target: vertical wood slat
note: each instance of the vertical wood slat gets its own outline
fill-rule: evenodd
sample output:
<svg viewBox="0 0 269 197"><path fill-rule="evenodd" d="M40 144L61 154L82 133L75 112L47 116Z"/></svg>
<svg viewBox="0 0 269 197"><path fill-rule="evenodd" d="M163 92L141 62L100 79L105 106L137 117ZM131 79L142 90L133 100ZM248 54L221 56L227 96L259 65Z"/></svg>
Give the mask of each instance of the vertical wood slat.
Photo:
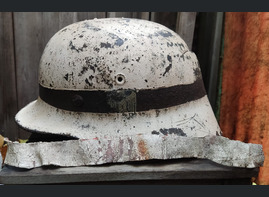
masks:
<svg viewBox="0 0 269 197"><path fill-rule="evenodd" d="M180 12L177 14L176 31L182 38L185 41L191 51L192 47L193 39L195 26L196 18L196 12Z"/></svg>
<svg viewBox="0 0 269 197"><path fill-rule="evenodd" d="M149 12L108 12L107 14L107 18L121 17L128 18L137 18L142 19L149 20Z"/></svg>
<svg viewBox="0 0 269 197"><path fill-rule="evenodd" d="M178 12L151 12L150 17L150 19L151 21L159 23L165 26L174 31L176 30L177 13Z"/></svg>
<svg viewBox="0 0 269 197"><path fill-rule="evenodd" d="M203 77L204 84L209 98L210 103L215 113L219 110L217 108L218 106L216 102L217 100L219 69L219 64L221 41L222 32L222 28L223 12L211 12L209 13L199 13L199 16L197 18L197 25L198 29L196 31L197 40L194 52L195 52L199 61Z"/></svg>
<svg viewBox="0 0 269 197"><path fill-rule="evenodd" d="M16 85L15 70L16 72L14 57L14 44L13 37L12 16L12 12L1 12L0 15L0 63L1 61L0 70L0 130L1 134L7 137L12 140L16 140L18 133L18 128L15 122L14 117L17 111L17 100Z"/></svg>
<svg viewBox="0 0 269 197"><path fill-rule="evenodd" d="M211 58L209 64L210 68L210 72L208 88L208 96L209 100L212 104L212 106L215 112L217 112L218 111L220 106L218 105L217 104L218 90L220 81L219 80L221 76L219 76L220 64L221 49L221 45L223 29L223 13L219 11L216 15L216 19L214 28L213 30L214 32L212 40L212 47L210 52L211 56Z"/></svg>
<svg viewBox="0 0 269 197"><path fill-rule="evenodd" d="M80 21L89 19L100 18L104 18L106 17L106 13L104 12L77 12L77 20Z"/></svg>
<svg viewBox="0 0 269 197"><path fill-rule="evenodd" d="M38 85L37 81L38 77L38 65L41 54L41 50L44 45L42 37L42 13L14 13L14 21L15 43L16 62L17 74L17 80L18 102L18 108L20 109L30 102L36 99L38 94ZM19 134L19 138L28 138L29 134L20 129Z"/></svg>

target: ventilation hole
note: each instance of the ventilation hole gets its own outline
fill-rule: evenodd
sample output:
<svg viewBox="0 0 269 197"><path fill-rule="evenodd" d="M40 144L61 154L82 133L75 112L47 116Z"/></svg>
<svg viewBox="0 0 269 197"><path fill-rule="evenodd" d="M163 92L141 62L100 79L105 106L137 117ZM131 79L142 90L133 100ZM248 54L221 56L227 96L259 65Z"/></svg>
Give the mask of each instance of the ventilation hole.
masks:
<svg viewBox="0 0 269 197"><path fill-rule="evenodd" d="M119 85L123 85L125 82L125 76L122 74L118 74L116 77L116 83Z"/></svg>
<svg viewBox="0 0 269 197"><path fill-rule="evenodd" d="M124 79L120 76L117 78L118 82L122 82L123 80Z"/></svg>

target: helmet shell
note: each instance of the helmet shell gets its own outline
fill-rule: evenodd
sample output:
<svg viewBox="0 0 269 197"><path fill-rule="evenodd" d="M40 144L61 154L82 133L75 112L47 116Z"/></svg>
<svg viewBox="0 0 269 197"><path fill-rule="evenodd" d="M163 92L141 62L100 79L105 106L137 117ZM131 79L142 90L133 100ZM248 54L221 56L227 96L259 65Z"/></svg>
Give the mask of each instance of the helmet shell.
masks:
<svg viewBox="0 0 269 197"><path fill-rule="evenodd" d="M115 136L129 137L135 135L162 135L193 136L198 137L210 135L220 135L221 132L210 105L203 84L198 61L194 53L189 50L186 44L179 35L162 25L149 21L137 19L113 18L97 19L83 21L72 24L58 31L50 40L46 46L40 61L39 72L40 97L26 106L18 112L15 118L20 126L32 132L39 132L66 135L84 139ZM80 110L80 105L88 105L90 108ZM110 108L102 107L108 104ZM69 99L73 99L70 105ZM107 100L102 97L103 93ZM74 97L69 98L72 93Z"/></svg>

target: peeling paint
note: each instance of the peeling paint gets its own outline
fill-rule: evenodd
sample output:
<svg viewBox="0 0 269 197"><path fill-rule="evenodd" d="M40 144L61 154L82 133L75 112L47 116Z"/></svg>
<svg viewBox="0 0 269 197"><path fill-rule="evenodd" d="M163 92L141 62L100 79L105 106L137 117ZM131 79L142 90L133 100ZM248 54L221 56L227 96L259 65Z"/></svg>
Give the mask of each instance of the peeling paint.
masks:
<svg viewBox="0 0 269 197"><path fill-rule="evenodd" d="M65 166L80 166L131 161L137 161L153 159L162 159L193 158L208 159L222 165L233 167L253 168L263 166L264 156L261 145L246 143L230 140L221 136L209 136L197 138L193 137L170 136L146 135L133 135L132 138L121 138L123 142L117 137L108 139L104 138L100 139L74 140L70 140L61 142L23 143L8 143L8 148L5 160L5 164L17 167L30 169L36 167L50 165ZM127 148L122 148L125 144L130 146ZM150 147L148 144L154 145Z"/></svg>

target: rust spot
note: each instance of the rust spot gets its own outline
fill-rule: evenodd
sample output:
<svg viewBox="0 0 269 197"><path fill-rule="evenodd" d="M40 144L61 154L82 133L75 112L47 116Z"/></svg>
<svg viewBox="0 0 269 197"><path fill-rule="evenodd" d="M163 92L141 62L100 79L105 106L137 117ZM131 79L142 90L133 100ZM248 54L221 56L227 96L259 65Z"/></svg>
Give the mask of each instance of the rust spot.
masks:
<svg viewBox="0 0 269 197"><path fill-rule="evenodd" d="M138 149L142 157L147 160L148 158L149 160L149 155L148 150L144 141L142 140L140 140L138 144Z"/></svg>

